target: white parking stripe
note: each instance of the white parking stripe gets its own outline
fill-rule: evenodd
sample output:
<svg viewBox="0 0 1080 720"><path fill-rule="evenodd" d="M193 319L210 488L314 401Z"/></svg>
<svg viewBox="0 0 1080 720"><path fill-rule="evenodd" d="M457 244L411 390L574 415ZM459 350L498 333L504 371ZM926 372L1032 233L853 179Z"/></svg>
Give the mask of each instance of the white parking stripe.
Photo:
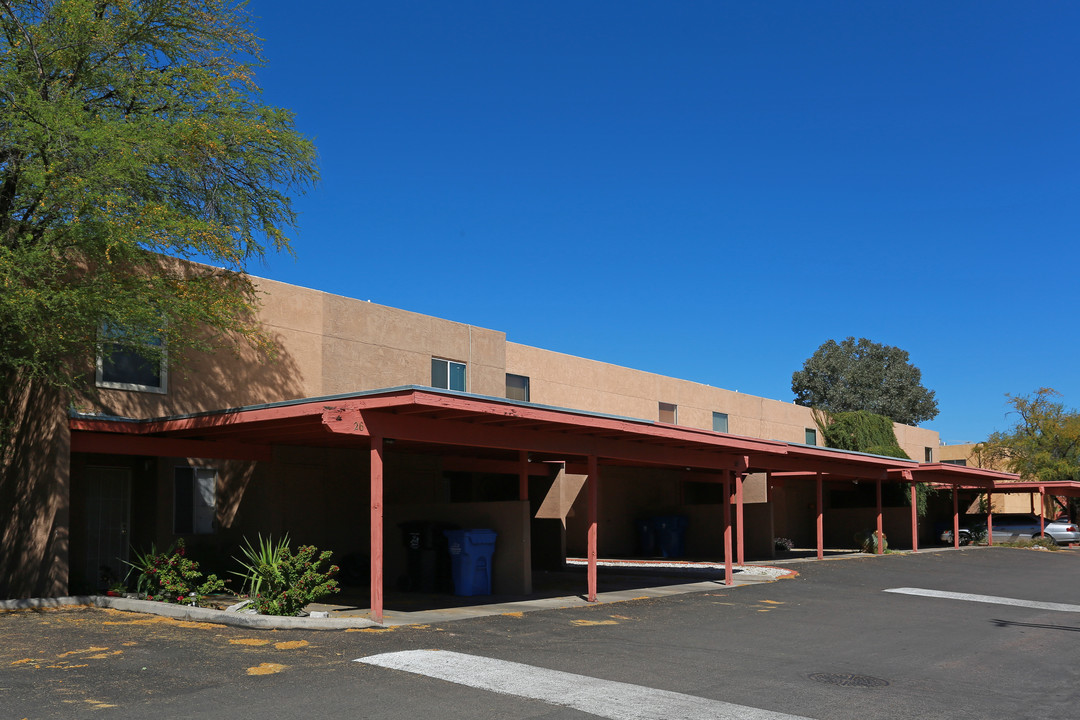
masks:
<svg viewBox="0 0 1080 720"><path fill-rule="evenodd" d="M536 667L523 664L448 651L430 650L412 650L375 655L356 659L357 662L414 673L492 692L537 700L616 720L808 720L802 717L758 709L689 695Z"/></svg>
<svg viewBox="0 0 1080 720"><path fill-rule="evenodd" d="M1064 612L1080 612L1080 605L1026 600L992 596L932 590L919 588L894 588L883 590L885 592L976 602Z"/></svg>

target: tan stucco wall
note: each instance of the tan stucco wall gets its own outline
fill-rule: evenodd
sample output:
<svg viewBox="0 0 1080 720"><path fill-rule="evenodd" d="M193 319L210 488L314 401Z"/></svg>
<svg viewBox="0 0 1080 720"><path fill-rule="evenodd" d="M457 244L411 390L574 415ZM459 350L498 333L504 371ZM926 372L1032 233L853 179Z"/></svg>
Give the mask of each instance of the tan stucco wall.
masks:
<svg viewBox="0 0 1080 720"><path fill-rule="evenodd" d="M16 431L8 449L7 463L0 462L0 505L4 513L0 528L0 599L50 596L65 592L69 581L69 533L70 511L69 457L70 438L64 410L58 394L29 383L18 387L0 388L13 411Z"/></svg>
<svg viewBox="0 0 1080 720"><path fill-rule="evenodd" d="M276 360L261 362L254 351L244 347L237 353L222 351L210 356L171 359L167 394L103 390L100 401L85 400L81 407L120 416L151 417L408 385L430 385L432 356L467 363L467 392L496 397L505 396L505 373L529 376L531 400L536 403L657 421L659 401L676 404L678 425L712 430L712 412L727 412L731 434L801 443L805 441L805 431L816 427L809 408L506 341L505 333L260 278L258 288L265 295L258 319L280 348ZM927 429L895 425L898 442L913 459L923 461L926 447L938 454L938 433Z"/></svg>
<svg viewBox="0 0 1080 720"><path fill-rule="evenodd" d="M506 372L530 377L530 401L537 403L650 420L658 420L659 402L677 404L677 425L712 430L712 412L728 413L728 429L731 434L789 442L804 443L806 429L816 429L811 409L793 404L740 393L711 386L510 342L506 342ZM911 458L920 461L924 459L926 448L938 448L939 438L937 431L895 424L898 442Z"/></svg>
<svg viewBox="0 0 1080 720"><path fill-rule="evenodd" d="M503 396L505 392L505 333L269 280L258 279L258 289L265 294L258 320L279 346L276 359L263 360L249 347L190 358L170 358L167 394L102 389L100 400L83 400L81 409L96 409L117 416L151 417L408 385L431 385L431 357L467 363L467 391L482 395Z"/></svg>

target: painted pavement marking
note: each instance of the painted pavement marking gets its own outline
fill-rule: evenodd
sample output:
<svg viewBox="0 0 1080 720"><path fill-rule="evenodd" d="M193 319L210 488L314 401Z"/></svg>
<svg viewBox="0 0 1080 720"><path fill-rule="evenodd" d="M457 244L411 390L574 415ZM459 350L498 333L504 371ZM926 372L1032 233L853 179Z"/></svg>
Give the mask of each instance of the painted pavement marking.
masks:
<svg viewBox="0 0 1080 720"><path fill-rule="evenodd" d="M924 589L920 588L894 588L883 590L885 592L957 600L990 604L1013 606L1043 610L1080 613L1080 605L1038 601L1033 601L1011 598Z"/></svg>
<svg viewBox="0 0 1080 720"><path fill-rule="evenodd" d="M380 654L356 659L355 662L414 673L496 693L537 700L558 706L567 707L614 720L809 720L802 717L631 684L604 680L512 662L448 651L432 650L413 650Z"/></svg>

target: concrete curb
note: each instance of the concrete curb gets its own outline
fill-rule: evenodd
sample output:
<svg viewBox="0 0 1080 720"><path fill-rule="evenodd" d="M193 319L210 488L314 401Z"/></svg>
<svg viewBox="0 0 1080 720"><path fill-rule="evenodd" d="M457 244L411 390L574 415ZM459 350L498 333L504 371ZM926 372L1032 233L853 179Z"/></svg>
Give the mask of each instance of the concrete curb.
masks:
<svg viewBox="0 0 1080 720"><path fill-rule="evenodd" d="M129 598L105 596L67 596L54 598L36 598L0 601L0 610L38 609L71 606L90 606L156 615L185 621L211 623L251 629L331 630L361 629L381 626L366 618L334 618L282 617L230 612L220 610Z"/></svg>

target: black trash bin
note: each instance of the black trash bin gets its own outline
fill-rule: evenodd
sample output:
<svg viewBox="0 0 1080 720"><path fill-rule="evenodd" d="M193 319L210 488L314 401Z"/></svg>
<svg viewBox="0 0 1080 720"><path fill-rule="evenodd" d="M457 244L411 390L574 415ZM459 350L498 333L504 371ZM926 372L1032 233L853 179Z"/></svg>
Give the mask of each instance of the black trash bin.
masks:
<svg viewBox="0 0 1080 720"><path fill-rule="evenodd" d="M652 557L656 555L656 536L654 524L654 518L648 518L644 519L640 519L635 522L638 534L639 548L639 555L643 557Z"/></svg>
<svg viewBox="0 0 1080 720"><path fill-rule="evenodd" d="M432 593L450 591L453 585L450 560L447 555L447 543L442 531L455 528L453 524L424 521L409 521L400 523L403 545L406 549L406 573L401 582L401 589L406 591Z"/></svg>

